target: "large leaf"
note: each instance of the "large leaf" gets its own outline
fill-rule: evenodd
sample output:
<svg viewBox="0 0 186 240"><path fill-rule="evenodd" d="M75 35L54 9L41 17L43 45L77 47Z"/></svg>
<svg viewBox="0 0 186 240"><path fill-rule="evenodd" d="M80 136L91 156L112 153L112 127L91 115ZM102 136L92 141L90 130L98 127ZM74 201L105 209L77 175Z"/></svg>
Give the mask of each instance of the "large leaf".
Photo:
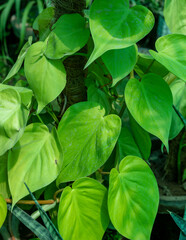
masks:
<svg viewBox="0 0 186 240"><path fill-rule="evenodd" d="M30 86L34 93L38 103L38 107L37 112L38 113L49 103L55 99L61 92L64 88L66 84L66 73L63 65L61 61L62 60L51 60L46 58L44 54L45 48L45 43L41 42L37 42L30 47L27 53L25 60L25 64L24 66L26 77Z"/></svg>
<svg viewBox="0 0 186 240"><path fill-rule="evenodd" d="M58 223L59 231L62 236L65 240L75 240L79 239L84 240L101 240L106 229L109 223L109 219L107 207L107 189L97 181L93 179L89 178L81 178L72 184L72 188L68 186L63 191L60 201L59 209L58 214Z"/></svg>
<svg viewBox="0 0 186 240"><path fill-rule="evenodd" d="M4 83L11 79L15 74L17 74L20 69L22 65L28 50L32 43L32 37L30 37L28 41L28 43L27 41L21 50L15 63L8 74L3 82Z"/></svg>
<svg viewBox="0 0 186 240"><path fill-rule="evenodd" d="M89 38L90 34L88 27L87 29L85 20L81 15L77 14L63 14L58 20L55 24L54 27L53 31L51 32L47 41L47 46L46 51L45 53L48 58L55 59L59 59L65 56L66 55L71 55L73 54L82 48L87 42Z"/></svg>
<svg viewBox="0 0 186 240"><path fill-rule="evenodd" d="M136 143L138 147L142 157L144 160L148 160L149 156L150 158L151 150L151 139L148 132L145 131L136 121L131 115L129 112L130 125L131 127L132 134Z"/></svg>
<svg viewBox="0 0 186 240"><path fill-rule="evenodd" d="M121 130L120 137L119 135L117 146L117 159L119 163L124 157L126 157L128 155L139 156L137 157L142 157L142 156L137 145L129 128L125 127L124 126Z"/></svg>
<svg viewBox="0 0 186 240"><path fill-rule="evenodd" d="M4 198L8 198L10 197L10 193L8 183L8 178L7 165L8 159L8 155L7 153L2 156L0 156L0 193Z"/></svg>
<svg viewBox="0 0 186 240"><path fill-rule="evenodd" d="M6 218L7 212L7 205L4 199L0 193L0 229L3 224Z"/></svg>
<svg viewBox="0 0 186 240"><path fill-rule="evenodd" d="M173 103L177 110L182 114L185 119L186 117L186 84L183 80L177 79L170 84L170 88L172 92L173 98ZM169 137L169 139L172 139L176 137L182 129L183 129L184 125L182 121L174 109L172 109L173 111L171 127Z"/></svg>
<svg viewBox="0 0 186 240"><path fill-rule="evenodd" d="M25 181L29 185L32 192L33 192L46 186L56 179L61 169L62 163L62 151L55 128L49 133L48 129L44 124L34 123L27 126L24 133L22 137L15 146L9 153L8 164L8 175L10 190L12 195L13 201L13 205L19 200L29 194L24 184Z"/></svg>
<svg viewBox="0 0 186 240"><path fill-rule="evenodd" d="M50 7L45 9L44 9L35 20L33 24L33 29L39 31L39 35L40 41L44 41L48 36L51 31L51 27L55 19L54 14L55 16L55 11L54 7Z"/></svg>
<svg viewBox="0 0 186 240"><path fill-rule="evenodd" d="M121 161L119 168L119 173L116 169L112 169L110 174L109 185L108 204L109 214L112 222L117 231L126 237L133 240L149 240L152 228L158 208L159 200L159 193L157 183L155 178L151 170L147 164L141 159L137 157L132 156L128 156Z"/></svg>
<svg viewBox="0 0 186 240"><path fill-rule="evenodd" d="M28 89L12 87L6 85L0 84L0 156L4 154L5 152L11 148L12 148L22 135L27 122L29 111L27 108L31 100L32 95L32 91ZM24 94L26 93L27 95Z"/></svg>
<svg viewBox="0 0 186 240"><path fill-rule="evenodd" d="M134 79L129 80L126 86L125 91L125 97L127 106L131 114L141 127L150 133L160 138L168 150L168 142L169 132L171 124L172 112L172 102L173 104L172 95L170 89L166 82L158 75L152 74L148 74L143 77L141 81Z"/></svg>
<svg viewBox="0 0 186 240"><path fill-rule="evenodd" d="M158 53L152 50L149 51L152 56L159 62L163 65L171 72L177 76L185 81L186 81L186 53L185 48L186 36L179 34L171 34L162 37L157 40L155 46L156 44L156 49Z"/></svg>
<svg viewBox="0 0 186 240"><path fill-rule="evenodd" d="M184 0L165 0L164 7L164 14L165 20L171 32L174 33L186 34L186 1Z"/></svg>
<svg viewBox="0 0 186 240"><path fill-rule="evenodd" d="M128 75L133 69L137 61L137 54L138 56L137 46L135 45L122 49L117 49L111 50L103 54L102 58L104 63L112 76L113 80L112 87L118 82Z"/></svg>
<svg viewBox="0 0 186 240"><path fill-rule="evenodd" d="M121 121L119 117L115 115L109 115L104 117L105 113L104 108L98 104L93 102L81 102L70 107L65 113L62 119L59 124L58 133L60 140L64 150L64 161L62 170L57 180L58 184L59 183L76 180L78 178L90 175L92 173L104 164L110 155L114 147L119 136L120 131L121 127Z"/></svg>
<svg viewBox="0 0 186 240"><path fill-rule="evenodd" d="M125 48L131 46L148 34L152 28L154 24L154 18L152 13L146 8L142 6L136 6L130 9L129 8L129 0L107 0L109 1L101 0L95 0L91 6L90 13L90 28L94 42L95 46L94 50L87 63L86 67L92 63L96 59L109 50L116 49L120 49Z"/></svg>

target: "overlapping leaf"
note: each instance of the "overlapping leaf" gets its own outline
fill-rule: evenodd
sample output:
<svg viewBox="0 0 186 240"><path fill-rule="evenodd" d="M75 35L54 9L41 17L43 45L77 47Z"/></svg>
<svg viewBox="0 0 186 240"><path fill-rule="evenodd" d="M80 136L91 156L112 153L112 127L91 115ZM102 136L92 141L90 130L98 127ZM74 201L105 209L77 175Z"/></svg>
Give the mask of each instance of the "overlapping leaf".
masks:
<svg viewBox="0 0 186 240"><path fill-rule="evenodd" d="M70 107L65 113L62 119L59 124L58 131L59 138L64 150L64 161L62 170L57 180L58 183L76 180L78 178L90 175L92 173L104 164L110 155L114 147L119 136L120 131L121 127L121 122L120 118L116 115L109 115L104 117L105 111L103 107L96 103L92 102L81 102Z"/></svg>
<svg viewBox="0 0 186 240"><path fill-rule="evenodd" d="M86 67L103 54L108 50L126 48L134 44L148 34L152 28L154 24L154 18L152 13L146 8L142 6L136 6L130 9L128 0L107 0L109 1L101 0L95 0L91 6L90 13L90 28L94 42L95 46L94 50L87 63Z"/></svg>
<svg viewBox="0 0 186 240"><path fill-rule="evenodd" d="M45 106L56 98L61 92L64 88L66 84L66 73L63 65L61 61L62 60L51 60L46 58L44 54L45 48L46 47L45 43L41 42L37 42L30 47L27 53L25 60L24 68L26 76L27 79L30 86L34 93L38 103L38 107L37 112L39 113Z"/></svg>
<svg viewBox="0 0 186 240"><path fill-rule="evenodd" d="M122 49L116 49L105 52L102 57L104 63L112 76L113 80L112 87L118 82L128 75L133 69L136 63L137 59L137 53L138 55L137 46L135 45Z"/></svg>
<svg viewBox="0 0 186 240"><path fill-rule="evenodd" d="M11 148L12 148L22 135L27 122L29 111L27 108L29 106L31 99L32 95L32 91L28 89L25 88L13 87L6 85L0 84L0 156L4 154L5 152Z"/></svg>
<svg viewBox="0 0 186 240"><path fill-rule="evenodd" d="M89 38L90 33L88 28L86 28L86 24L85 20L81 15L77 14L63 14L58 20L55 24L53 30L50 34L48 39L47 40L47 47L45 53L48 58L55 59L59 59L65 56L66 55L71 55L73 54L82 48L87 42Z"/></svg>
<svg viewBox="0 0 186 240"><path fill-rule="evenodd" d="M166 82L158 75L152 74L148 74L143 77L141 81L134 79L129 80L126 86L125 91L125 97L127 106L131 114L140 126L150 133L160 138L168 150L168 142L169 132L171 124L172 114L172 102L173 104L172 95L170 89Z"/></svg>
<svg viewBox="0 0 186 240"><path fill-rule="evenodd" d="M6 218L7 212L7 205L4 199L0 193L0 228L1 228Z"/></svg>
<svg viewBox="0 0 186 240"><path fill-rule="evenodd" d="M186 37L185 35L177 34L172 34L161 37L157 40L155 46L156 44L156 49L158 53L152 50L149 51L152 56L159 62L163 65L171 72L178 77L183 80L186 81L186 54L185 47Z"/></svg>
<svg viewBox="0 0 186 240"><path fill-rule="evenodd" d="M27 126L24 133L22 137L15 146L9 154L8 163L8 176L10 189L13 199L13 205L19 200L29 194L23 183L25 182L30 185L31 192L33 192L46 186L50 183L56 179L61 169L62 163L62 151L55 128L52 131L52 133L49 133L48 129L44 124L34 123Z"/></svg>
<svg viewBox="0 0 186 240"><path fill-rule="evenodd" d="M58 214L58 225L60 233L65 240L74 240L78 239L85 240L101 240L106 229L109 223L109 219L107 205L107 189L97 181L93 179L89 178L81 178L72 184L72 188L67 186L63 191L60 201L59 209Z"/></svg>
<svg viewBox="0 0 186 240"><path fill-rule="evenodd" d="M119 233L128 238L134 240L149 240L152 228L158 208L159 197L159 193L157 183L155 178L151 170L147 164L143 160L138 157L128 156L122 160L119 166L119 173L116 169L112 169L110 175L109 184L108 205L109 213L112 223Z"/></svg>

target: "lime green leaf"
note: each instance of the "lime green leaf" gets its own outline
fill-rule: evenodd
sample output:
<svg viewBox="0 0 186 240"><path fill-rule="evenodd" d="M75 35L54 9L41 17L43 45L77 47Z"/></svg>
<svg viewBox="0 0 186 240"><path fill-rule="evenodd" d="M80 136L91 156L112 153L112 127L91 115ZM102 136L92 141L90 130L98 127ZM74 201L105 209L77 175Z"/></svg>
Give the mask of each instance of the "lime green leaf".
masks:
<svg viewBox="0 0 186 240"><path fill-rule="evenodd" d="M52 131L52 133L49 133L48 129L44 124L34 123L27 126L24 133L22 137L15 146L9 153L8 164L8 176L10 189L13 199L13 205L19 200L29 194L24 184L25 181L29 185L32 192L33 192L46 186L56 179L61 169L62 163L62 151L55 128Z"/></svg>
<svg viewBox="0 0 186 240"><path fill-rule="evenodd" d="M7 167L8 157L7 153L2 156L0 156L0 194L5 198L9 198L10 196L10 194L8 182L8 176Z"/></svg>
<svg viewBox="0 0 186 240"><path fill-rule="evenodd" d="M172 34L161 37L157 40L155 45L158 52L158 53L152 50L149 51L152 56L159 62L163 65L171 72L181 79L185 80L186 82L186 53L185 48L186 36L179 34Z"/></svg>
<svg viewBox="0 0 186 240"><path fill-rule="evenodd" d="M149 156L150 158L151 150L151 139L148 132L145 131L136 121L131 115L129 112L130 124L132 133L135 141L138 147L142 157L144 160L148 160Z"/></svg>
<svg viewBox="0 0 186 240"><path fill-rule="evenodd" d="M79 239L84 240L101 240L105 231L109 224L109 219L107 207L107 189L97 181L93 179L89 178L81 178L72 184L72 188L68 186L64 190L61 197L60 202L58 214L58 223L59 231L62 237L66 240L75 240Z"/></svg>
<svg viewBox="0 0 186 240"><path fill-rule="evenodd" d="M164 66L155 60L154 60L152 56L140 53L138 53L138 60L136 66L135 65L134 69L139 76L142 77L143 77L144 74L148 72L149 73L158 73L161 77L165 77L169 72Z"/></svg>
<svg viewBox="0 0 186 240"><path fill-rule="evenodd" d="M137 157L132 156L128 156L121 161L119 168L119 172L115 169L111 170L109 182L108 207L109 213L112 223L119 233L128 238L134 240L149 240L152 228L158 208L159 200L159 193L157 183L155 178L151 170L147 164L141 159Z"/></svg>
<svg viewBox="0 0 186 240"><path fill-rule="evenodd" d="M87 95L88 97L88 101L96 102L100 104L102 106L103 106L106 112L106 114L110 114L109 113L111 110L111 104L109 100L109 96L104 92L98 88L93 85L89 86L91 87L88 87Z"/></svg>
<svg viewBox="0 0 186 240"><path fill-rule="evenodd" d="M138 53L136 44L127 48L121 49L117 49L111 50L103 54L102 57L104 63L112 76L113 80L112 87L118 82L128 75L133 69L137 61L137 55Z"/></svg>
<svg viewBox="0 0 186 240"><path fill-rule="evenodd" d="M21 95L16 89L18 88L11 87L1 84L0 87L0 156L4 154L5 152L11 148L12 148L22 135L24 131L24 129L26 125L29 112L26 105L22 101ZM32 93L33 92L29 90L28 98L25 101L27 100L27 104L31 99Z"/></svg>
<svg viewBox="0 0 186 240"><path fill-rule="evenodd" d="M48 39L47 40L46 56L51 59L59 59L65 56L66 55L71 55L73 54L82 48L87 42L89 38L90 33L88 28L86 28L86 24L85 20L81 15L77 14L63 14L58 20L55 24L53 30L50 34Z"/></svg>
<svg viewBox="0 0 186 240"><path fill-rule="evenodd" d="M171 124L172 112L172 102L173 104L172 95L170 89L166 82L158 75L152 74L147 74L142 78L141 82L136 79L131 79L127 84L125 90L125 97L127 106L131 114L140 126L150 133L158 137L163 142L168 150L168 142L169 132Z"/></svg>
<svg viewBox="0 0 186 240"><path fill-rule="evenodd" d="M82 102L72 106L66 111L59 124L58 131L59 138L64 151L64 161L62 170L57 180L57 184L64 182L76 180L78 178L90 175L91 174L104 164L110 155L114 147L119 136L120 131L121 127L121 119L116 115L109 115L104 117L105 111L103 107L96 103L92 102Z"/></svg>
<svg viewBox="0 0 186 240"><path fill-rule="evenodd" d="M28 50L32 43L32 37L30 37L30 40L26 43L25 44L21 50L15 63L8 74L3 82L4 83L8 82L8 80L10 80L14 75L18 73L21 67L26 55Z"/></svg>
<svg viewBox="0 0 186 240"><path fill-rule="evenodd" d="M126 48L134 44L148 34L152 28L154 24L154 18L152 13L146 8L142 6L136 6L130 9L129 8L129 0L111 0L107 1L103 0L95 0L91 6L90 13L90 28L94 42L95 46L94 50L87 63L86 67L103 54L109 50Z"/></svg>
<svg viewBox="0 0 186 240"><path fill-rule="evenodd" d="M38 102L38 106L37 113L39 113L45 106L56 98L61 92L64 88L66 84L66 73L63 65L61 61L62 60L50 60L46 58L44 54L45 44L42 42L37 42L30 47L27 53L25 60L25 64L24 66L26 77L30 86L33 91Z"/></svg>
<svg viewBox="0 0 186 240"><path fill-rule="evenodd" d="M128 155L139 156L137 157L142 157L138 147L129 128L125 127L124 126L121 130L120 137L119 135L117 146L117 158L119 163L124 157L126 157Z"/></svg>
<svg viewBox="0 0 186 240"><path fill-rule="evenodd" d="M182 114L185 119L186 117L186 84L183 80L177 79L170 84L170 88L172 92L173 98L173 103L177 110ZM169 135L169 139L172 139L176 137L180 132L183 129L184 125L177 113L176 113L174 109L173 110L172 121Z"/></svg>
<svg viewBox="0 0 186 240"><path fill-rule="evenodd" d="M50 29L54 20L54 13L55 15L54 7L51 7L44 9L35 20L33 24L33 29L39 31L39 37L40 41L44 41L48 36L51 31Z"/></svg>
<svg viewBox="0 0 186 240"><path fill-rule="evenodd" d="M6 218L7 212L7 205L3 197L2 196L1 194L0 197L0 228L1 228Z"/></svg>
<svg viewBox="0 0 186 240"><path fill-rule="evenodd" d="M184 0L165 0L164 7L164 14L165 20L169 28L172 33L186 34L186 1Z"/></svg>

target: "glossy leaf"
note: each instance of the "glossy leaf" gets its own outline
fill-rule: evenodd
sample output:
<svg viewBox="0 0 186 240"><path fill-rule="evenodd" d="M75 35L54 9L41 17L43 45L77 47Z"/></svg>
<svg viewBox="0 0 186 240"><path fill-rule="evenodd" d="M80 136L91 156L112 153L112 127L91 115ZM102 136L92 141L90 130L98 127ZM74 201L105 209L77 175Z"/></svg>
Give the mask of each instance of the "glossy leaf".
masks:
<svg viewBox="0 0 186 240"><path fill-rule="evenodd" d="M132 134L136 143L138 147L142 157L144 160L148 160L149 156L150 158L151 150L151 139L148 132L145 131L136 121L131 115L129 112L130 125L131 127Z"/></svg>
<svg viewBox="0 0 186 240"><path fill-rule="evenodd" d="M159 62L163 65L171 72L181 79L185 80L186 82L186 53L185 48L186 36L179 34L171 34L162 37L157 40L155 46L156 44L156 49L158 53L152 50L149 51L152 56Z"/></svg>
<svg viewBox="0 0 186 240"><path fill-rule="evenodd" d="M91 6L89 19L90 23L90 28L94 42L95 46L94 50L87 63L86 67L99 57L109 50L126 48L134 44L148 34L152 28L154 24L154 18L152 13L146 8L142 6L136 6L130 9L129 8L129 0L107 0L109 1L101 0L95 0Z"/></svg>
<svg viewBox="0 0 186 240"><path fill-rule="evenodd" d="M27 126L24 133L22 137L15 146L9 153L8 164L8 175L10 190L12 195L13 201L13 205L19 200L29 194L24 184L25 181L30 187L30 190L33 192L46 186L56 179L61 169L62 163L62 151L55 128L52 131L52 133L49 133L48 129L44 124L34 123Z"/></svg>
<svg viewBox="0 0 186 240"><path fill-rule="evenodd" d="M26 77L30 86L34 93L38 103L38 107L37 112L38 113L49 103L55 99L61 92L64 88L66 84L66 73L63 65L61 61L62 60L51 60L46 58L44 54L45 48L45 43L41 42L37 42L30 47L26 55L24 68Z"/></svg>
<svg viewBox="0 0 186 240"><path fill-rule="evenodd" d="M125 97L127 106L131 114L140 126L150 133L156 136L163 142L168 150L168 142L169 132L171 124L172 112L172 102L173 104L172 95L170 89L166 82L158 75L152 74L148 74L143 77L141 81L139 81L136 79L131 79L127 84L125 90Z"/></svg>
<svg viewBox="0 0 186 240"><path fill-rule="evenodd" d="M152 171L147 164L143 160L138 157L128 156L122 160L119 166L119 172L115 169L111 170L109 182L108 207L109 213L112 223L119 233L128 238L134 240L149 240L152 228L158 208L159 198L159 193L157 183Z"/></svg>
<svg viewBox="0 0 186 240"><path fill-rule="evenodd" d="M44 9L35 20L33 24L33 29L39 31L39 37L40 41L44 41L47 38L51 31L52 24L53 24L55 20L54 16L55 14L54 7L49 7L45 9Z"/></svg>
<svg viewBox="0 0 186 240"><path fill-rule="evenodd" d="M109 100L109 96L104 92L100 89L96 87L93 85L92 85L88 87L87 95L88 99L88 101L96 102L100 104L100 105L104 107L106 114L110 114L109 113L111 110L111 104Z"/></svg>
<svg viewBox="0 0 186 240"><path fill-rule="evenodd" d="M127 48L121 49L116 49L108 51L102 55L102 58L104 63L112 76L113 80L112 87L129 74L133 69L137 61L137 55L138 53L136 44Z"/></svg>
<svg viewBox="0 0 186 240"><path fill-rule="evenodd" d="M27 122L29 111L27 108L32 96L32 92L33 91L24 89L27 93L27 98L26 96L24 100L23 98L23 94L19 94L19 88L11 87L6 85L0 84L0 156L2 155L8 150L13 147L22 135Z"/></svg>
<svg viewBox="0 0 186 240"><path fill-rule="evenodd" d="M51 32L47 41L46 56L51 59L59 59L67 55L71 55L73 54L82 48L87 42L89 38L90 33L88 28L86 28L86 24L85 20L81 15L77 14L63 14L58 20L55 24L53 28L53 31Z"/></svg>
<svg viewBox="0 0 186 240"><path fill-rule="evenodd" d="M9 198L10 196L10 194L8 182L8 176L7 167L8 157L7 153L2 156L0 156L0 194L5 198Z"/></svg>
<svg viewBox="0 0 186 240"><path fill-rule="evenodd" d="M64 182L76 180L78 178L90 175L91 174L104 164L109 157L114 147L119 136L120 131L121 127L121 121L119 117L115 115L109 115L104 117L105 113L104 108L98 104L93 102L82 102L72 106L66 111L59 124L58 131L59 138L64 151L64 161L63 165L62 170L57 180L57 184Z"/></svg>
<svg viewBox="0 0 186 240"><path fill-rule="evenodd" d="M30 37L28 41L28 43L27 41L21 50L15 63L8 74L3 82L4 83L8 82L14 75L18 73L22 65L28 50L32 43L32 37Z"/></svg>
<svg viewBox="0 0 186 240"><path fill-rule="evenodd" d="M153 58L151 55L141 54L143 53L138 53L138 60L134 68L135 72L141 77L143 77L144 74L148 72L149 73L154 73L160 75L161 77L165 77L169 72L164 66L155 60Z"/></svg>
<svg viewBox="0 0 186 240"><path fill-rule="evenodd" d="M125 127L122 127L120 135L118 139L117 148L117 158L119 163L125 156L130 155L137 156L142 158L141 154L137 145L129 128Z"/></svg>
<svg viewBox="0 0 186 240"><path fill-rule="evenodd" d="M7 212L7 205L4 199L0 193L0 228L1 228L6 218Z"/></svg>
<svg viewBox="0 0 186 240"><path fill-rule="evenodd" d="M186 84L183 80L177 79L170 84L170 88L173 96L173 103L177 110L182 114L185 119L186 117ZM169 135L169 139L172 139L176 137L182 129L183 129L184 125L182 121L174 109L172 109L173 113L172 117L172 121Z"/></svg>
<svg viewBox="0 0 186 240"><path fill-rule="evenodd" d="M93 179L89 178L81 178L72 184L72 188L68 186L63 191L60 201L59 209L58 214L58 223L59 231L62 236L65 240L74 240L78 239L85 240L101 240L105 231L109 224L109 219L107 207L107 189L97 181Z"/></svg>
<svg viewBox="0 0 186 240"><path fill-rule="evenodd" d="M185 34L186 34L186 1L184 0L165 0L164 7L164 17L167 25L172 33Z"/></svg>

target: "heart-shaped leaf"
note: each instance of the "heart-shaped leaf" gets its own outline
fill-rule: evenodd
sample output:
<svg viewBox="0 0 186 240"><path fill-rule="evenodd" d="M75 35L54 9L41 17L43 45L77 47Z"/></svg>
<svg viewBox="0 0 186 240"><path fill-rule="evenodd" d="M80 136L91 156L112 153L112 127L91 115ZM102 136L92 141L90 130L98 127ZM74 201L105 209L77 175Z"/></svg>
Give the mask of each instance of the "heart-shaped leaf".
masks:
<svg viewBox="0 0 186 240"><path fill-rule="evenodd" d="M168 142L169 132L171 124L172 112L172 102L173 104L172 95L170 89L166 82L158 75L152 74L148 74L143 77L141 81L134 79L129 80L126 86L125 91L125 97L127 106L131 114L140 126L150 133L160 138L168 150Z"/></svg>
<svg viewBox="0 0 186 240"><path fill-rule="evenodd" d="M50 183L56 179L61 169L62 163L62 150L58 138L57 133L53 127L52 133L49 133L48 129L44 124L34 123L27 126L23 135L13 149L9 152L8 163L8 175L10 190L12 195L13 201L13 205L19 200L29 194L23 183L25 182L29 185L32 192L33 192L46 186Z"/></svg>
<svg viewBox="0 0 186 240"><path fill-rule="evenodd" d="M185 0L165 0L164 7L164 17L167 25L172 33L185 34L186 34L186 4Z"/></svg>
<svg viewBox="0 0 186 240"><path fill-rule="evenodd" d="M159 193L157 183L152 171L146 163L141 159L137 157L132 156L128 156L122 160L119 166L119 173L116 169L112 169L110 175L109 184L108 205L109 213L112 223L119 233L128 238L134 240L149 240L152 228L158 208L159 200Z"/></svg>
<svg viewBox="0 0 186 240"><path fill-rule="evenodd" d="M156 44L156 49L158 53L152 50L149 51L152 56L159 62L163 65L171 72L177 76L185 81L186 81L186 54L185 47L186 37L185 35L177 34L172 34L161 37L157 40L155 46Z"/></svg>
<svg viewBox="0 0 186 240"><path fill-rule="evenodd" d="M4 199L0 193L0 228L1 228L6 218L7 212L7 205Z"/></svg>
<svg viewBox="0 0 186 240"><path fill-rule="evenodd" d="M91 174L104 164L110 155L114 147L119 136L120 131L121 127L121 119L116 115L109 115L104 117L105 111L103 107L96 103L92 102L81 102L70 107L65 113L62 119L59 124L58 131L59 138L64 151L64 161L63 165L62 170L57 180L57 184L64 182L76 180L78 178L90 175Z"/></svg>
<svg viewBox="0 0 186 240"><path fill-rule="evenodd" d="M61 61L62 60L51 60L46 58L44 54L45 48L45 43L41 42L37 42L30 47L27 53L25 60L24 68L26 77L30 86L34 93L38 103L38 107L37 112L38 113L49 103L55 99L61 92L64 88L66 84L66 73L63 65Z"/></svg>
<svg viewBox="0 0 186 240"><path fill-rule="evenodd" d="M54 27L53 31L51 32L47 41L47 47L45 53L46 56L51 59L59 59L65 56L66 55L71 55L73 54L82 48L87 42L89 38L90 34L90 32L88 28L86 28L86 24L85 19L79 14L63 14L58 20L55 24Z"/></svg>
<svg viewBox="0 0 186 240"><path fill-rule="evenodd" d="M152 13L146 8L142 6L136 6L130 9L129 6L129 0L107 0L109 1L101 0L95 0L91 6L89 19L90 23L90 28L94 42L95 46L94 50L87 63L86 67L103 54L109 50L126 48L134 44L148 34L152 28L154 24L154 18Z"/></svg>
<svg viewBox="0 0 186 240"><path fill-rule="evenodd" d="M113 80L112 87L118 82L128 75L133 69L137 61L138 50L136 45L134 45L127 48L121 49L116 49L108 51L102 55L102 58L104 63L112 76Z"/></svg>
<svg viewBox="0 0 186 240"><path fill-rule="evenodd" d="M0 194L5 198L9 198L10 196L10 194L8 182L8 178L7 165L8 159L8 155L7 153L2 156L0 156Z"/></svg>
<svg viewBox="0 0 186 240"><path fill-rule="evenodd" d="M107 205L107 189L97 181L93 179L89 178L81 178L72 184L72 188L68 186L63 191L60 201L59 209L58 214L58 223L59 231L62 237L66 240L75 240L79 239L84 240L101 240L106 229L109 223L109 219Z"/></svg>
<svg viewBox="0 0 186 240"><path fill-rule="evenodd" d="M31 100L32 95L32 91L28 89L20 88L13 87L1 84L0 85L0 156L2 155L8 150L13 147L22 135L27 122L29 111L27 108ZM23 93L27 92L27 96ZM19 95L19 91L20 89L20 93Z"/></svg>

